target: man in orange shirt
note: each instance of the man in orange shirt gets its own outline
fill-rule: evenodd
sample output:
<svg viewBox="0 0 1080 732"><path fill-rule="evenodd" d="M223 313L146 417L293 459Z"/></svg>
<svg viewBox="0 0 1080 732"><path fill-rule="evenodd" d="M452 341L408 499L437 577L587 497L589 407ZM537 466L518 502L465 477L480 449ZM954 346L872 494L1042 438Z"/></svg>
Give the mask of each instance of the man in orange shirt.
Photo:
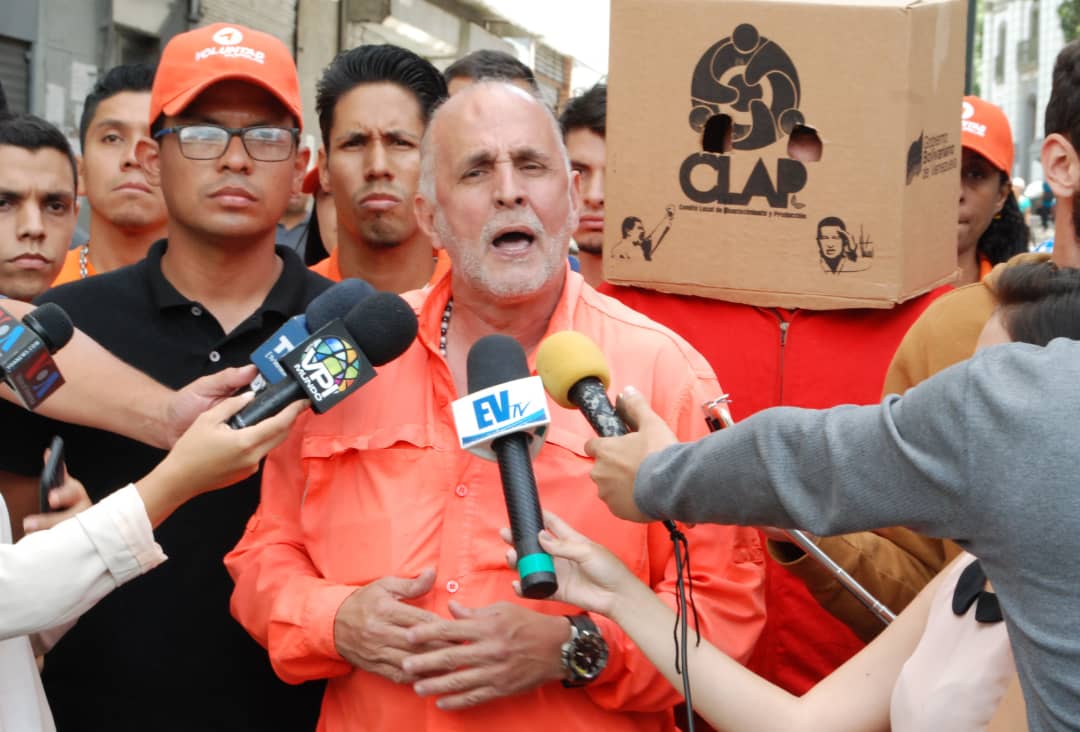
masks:
<svg viewBox="0 0 1080 732"><path fill-rule="evenodd" d="M89 242L69 252L53 286L114 270L142 259L153 242L166 236L167 213L161 188L150 183L135 153L138 143L150 140L149 117L151 91L155 68L145 64L130 64L111 68L86 97L80 124L80 140L82 155L79 161L80 193L86 197L90 207Z"/></svg>
<svg viewBox="0 0 1080 732"><path fill-rule="evenodd" d="M567 252L581 207L580 180L571 170L556 122L540 101L506 82L481 82L457 94L438 111L424 138L423 169L416 204L420 225L454 263L449 275L427 289L406 294L421 321L418 341L365 388L364 398L302 421L267 463L259 508L226 565L235 580L232 612L268 651L278 675L290 682L328 677L319 730L415 730L672 730L678 694L616 625L567 605L516 598L497 530L507 523L497 466L458 448L450 403L467 391L466 357L473 343L496 332L515 337L533 361L538 344L551 333L572 328L591 337L610 358L614 390L634 382L682 439L705 434L699 404L720 392L706 361L674 333L593 290L567 266ZM552 423L534 465L542 505L587 527L671 605L677 577L671 539L659 524L637 526L611 517L590 487L584 443L594 433L579 413L552 406ZM686 528L693 557L693 590L702 632L736 658L747 659L762 625L763 553L755 532L731 527ZM591 674L576 674L562 662L584 629L600 635L607 663L593 646Z"/></svg>
<svg viewBox="0 0 1080 732"><path fill-rule="evenodd" d="M316 101L323 143L318 160L320 186L332 195L337 213L337 246L327 259L311 267L314 271L338 282L344 277L360 277L381 291L404 292L437 280L449 266L448 258L433 251L430 238L418 227L413 205L420 168L420 141L433 109L447 94L443 76L427 61L408 50L388 45L367 45L341 52L328 66L319 82Z"/></svg>

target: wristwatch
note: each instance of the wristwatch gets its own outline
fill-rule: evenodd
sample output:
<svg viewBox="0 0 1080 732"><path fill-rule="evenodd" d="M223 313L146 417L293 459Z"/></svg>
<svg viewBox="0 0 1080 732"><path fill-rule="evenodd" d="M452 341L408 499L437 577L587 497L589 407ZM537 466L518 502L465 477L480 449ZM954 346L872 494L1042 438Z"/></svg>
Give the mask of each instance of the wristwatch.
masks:
<svg viewBox="0 0 1080 732"><path fill-rule="evenodd" d="M570 623L571 633L569 640L561 646L562 665L566 676L562 682L565 687L578 687L586 685L598 677L605 667L608 659L608 647L595 624L585 613L580 615L566 616Z"/></svg>

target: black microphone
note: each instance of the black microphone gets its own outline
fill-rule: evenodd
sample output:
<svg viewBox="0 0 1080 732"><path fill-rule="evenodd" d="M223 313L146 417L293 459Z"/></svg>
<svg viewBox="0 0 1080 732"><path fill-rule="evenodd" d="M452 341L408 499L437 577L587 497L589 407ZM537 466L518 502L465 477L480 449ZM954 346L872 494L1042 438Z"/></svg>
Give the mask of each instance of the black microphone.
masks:
<svg viewBox="0 0 1080 732"><path fill-rule="evenodd" d="M303 314L290 318L269 338L251 353L250 358L260 372L249 388L258 391L285 378L285 372L279 360L312 334L333 320L343 318L351 308L375 293L374 288L364 280L357 278L347 278L333 285L314 298L308 305Z"/></svg>
<svg viewBox="0 0 1080 732"><path fill-rule="evenodd" d="M231 428L238 429L255 424L276 414L296 399L307 399L316 413L323 413L376 376L373 366L380 366L402 355L415 340L418 324L412 308L398 295L391 293L377 293L356 305L341 319L332 320L280 359L288 377L260 391L256 398L228 421Z"/></svg>
<svg viewBox="0 0 1080 732"><path fill-rule="evenodd" d="M552 558L540 547L537 534L543 527L542 514L529 449L529 435L525 432L516 432L493 439L491 446L496 456L515 548L522 593L526 598L544 599L555 592L558 587ZM469 351L467 358L467 379L470 394L495 386L531 376L524 351L515 339L502 335L489 335L477 341Z"/></svg>
<svg viewBox="0 0 1080 732"><path fill-rule="evenodd" d="M53 303L46 303L29 312L20 320L0 306L0 376L18 395L28 409L33 410L65 382L50 355L67 344L74 332L74 327L68 315L60 306Z"/></svg>

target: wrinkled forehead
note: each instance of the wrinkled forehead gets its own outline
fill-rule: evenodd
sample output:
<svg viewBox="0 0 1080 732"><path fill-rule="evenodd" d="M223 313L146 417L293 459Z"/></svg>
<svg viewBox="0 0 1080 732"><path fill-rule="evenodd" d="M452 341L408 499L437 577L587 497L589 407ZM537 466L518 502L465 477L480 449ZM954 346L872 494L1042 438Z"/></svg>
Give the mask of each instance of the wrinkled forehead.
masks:
<svg viewBox="0 0 1080 732"><path fill-rule="evenodd" d="M561 155L559 138L550 114L540 101L524 90L506 82L480 82L470 86L451 98L438 110L432 123L435 146L445 164L484 153L495 157L523 149L537 149L554 157Z"/></svg>

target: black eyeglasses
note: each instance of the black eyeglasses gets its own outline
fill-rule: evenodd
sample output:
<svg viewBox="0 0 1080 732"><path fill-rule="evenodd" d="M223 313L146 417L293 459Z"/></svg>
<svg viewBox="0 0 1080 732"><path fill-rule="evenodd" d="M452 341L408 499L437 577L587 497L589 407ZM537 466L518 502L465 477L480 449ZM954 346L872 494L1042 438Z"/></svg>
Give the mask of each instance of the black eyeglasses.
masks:
<svg viewBox="0 0 1080 732"><path fill-rule="evenodd" d="M280 162L289 158L298 139L299 129L273 126L255 126L239 128L232 128L209 124L183 125L162 129L153 135L156 140L168 134L176 134L182 155L188 159L201 160L211 160L219 158L225 153L233 136L239 136L248 155L254 160L266 162Z"/></svg>

